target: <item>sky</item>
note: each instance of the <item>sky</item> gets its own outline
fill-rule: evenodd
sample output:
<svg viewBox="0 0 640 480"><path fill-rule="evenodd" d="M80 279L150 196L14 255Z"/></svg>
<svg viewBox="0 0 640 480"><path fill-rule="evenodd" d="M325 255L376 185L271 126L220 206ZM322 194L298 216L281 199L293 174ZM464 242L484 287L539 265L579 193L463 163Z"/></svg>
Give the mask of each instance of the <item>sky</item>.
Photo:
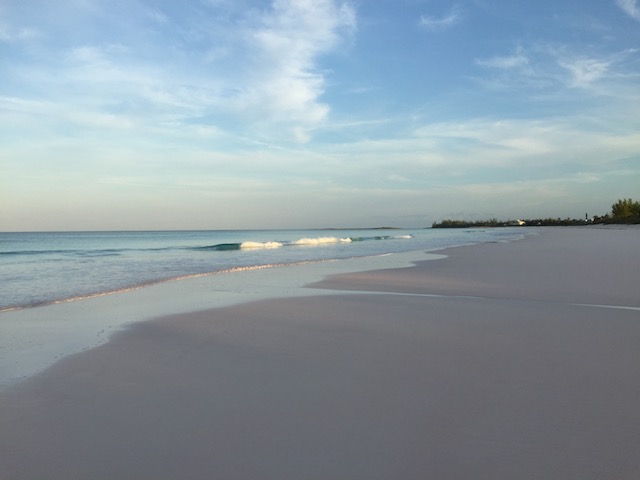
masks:
<svg viewBox="0 0 640 480"><path fill-rule="evenodd" d="M373 227L378 226L423 227L444 219L580 218L607 213L618 198L640 198L640 0L210 0L0 0L0 231Z"/></svg>

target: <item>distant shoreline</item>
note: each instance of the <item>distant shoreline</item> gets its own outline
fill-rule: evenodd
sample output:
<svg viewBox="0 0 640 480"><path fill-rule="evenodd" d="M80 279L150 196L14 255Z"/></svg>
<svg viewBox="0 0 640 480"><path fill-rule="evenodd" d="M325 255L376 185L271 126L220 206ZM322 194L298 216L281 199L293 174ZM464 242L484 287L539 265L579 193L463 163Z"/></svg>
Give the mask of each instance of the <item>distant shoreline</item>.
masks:
<svg viewBox="0 0 640 480"><path fill-rule="evenodd" d="M629 217L612 218L600 217L595 217L591 219L551 219L515 220L499 221L494 219L490 220L473 221L459 220L444 220L441 222L434 222L431 228L495 228L521 226L525 227L574 226L607 225L635 225L640 224L640 217L634 216Z"/></svg>

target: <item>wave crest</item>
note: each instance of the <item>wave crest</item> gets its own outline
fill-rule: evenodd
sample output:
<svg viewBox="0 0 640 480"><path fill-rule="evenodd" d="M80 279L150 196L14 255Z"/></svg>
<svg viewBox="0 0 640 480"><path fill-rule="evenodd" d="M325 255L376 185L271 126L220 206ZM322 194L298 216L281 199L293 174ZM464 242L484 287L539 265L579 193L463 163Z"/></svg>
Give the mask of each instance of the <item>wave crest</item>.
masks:
<svg viewBox="0 0 640 480"><path fill-rule="evenodd" d="M254 241L247 241L240 243L226 243L200 247L195 247L196 250L225 251L247 250L276 249L283 247L302 246L319 246L341 244L347 244L353 242L358 242L376 240L405 239L413 238L413 235L407 234L405 235L390 236L352 237L334 237L330 236L316 237L306 237L290 241L268 241L264 242Z"/></svg>
<svg viewBox="0 0 640 480"><path fill-rule="evenodd" d="M317 238L304 238L293 241L291 245L297 245L302 246L306 245L310 246L314 246L326 244L345 243L349 243L353 240L351 238L325 237L319 237Z"/></svg>
<svg viewBox="0 0 640 480"><path fill-rule="evenodd" d="M240 244L240 249L274 249L282 247L283 243L275 241L263 242L246 241Z"/></svg>

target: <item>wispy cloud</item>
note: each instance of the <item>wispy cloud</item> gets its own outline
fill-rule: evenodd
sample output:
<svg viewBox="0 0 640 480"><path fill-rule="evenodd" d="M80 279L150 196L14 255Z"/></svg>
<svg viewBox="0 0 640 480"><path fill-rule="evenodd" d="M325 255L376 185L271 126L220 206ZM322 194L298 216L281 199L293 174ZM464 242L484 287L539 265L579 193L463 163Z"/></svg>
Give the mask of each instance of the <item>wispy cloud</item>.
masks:
<svg viewBox="0 0 640 480"><path fill-rule="evenodd" d="M501 90L526 89L530 92L548 88L552 86L561 84L554 60L550 58L547 49L519 47L513 53L505 55L497 55L487 58L479 58L475 59L475 65L482 68L482 76L475 79L482 85L491 90Z"/></svg>
<svg viewBox="0 0 640 480"><path fill-rule="evenodd" d="M616 2L619 7L626 13L631 17L637 20L640 20L640 8L638 4L637 0L617 0Z"/></svg>
<svg viewBox="0 0 640 480"><path fill-rule="evenodd" d="M529 58L524 53L521 47L515 54L506 56L496 56L486 59L477 59L476 64L482 67L502 69L503 70L507 70L519 68L529 65Z"/></svg>
<svg viewBox="0 0 640 480"><path fill-rule="evenodd" d="M188 7L177 17L157 9L143 9L139 17L145 28L123 28L124 34L115 36L108 29L94 37L67 31L63 48L41 42L33 54L39 55L37 62L23 65L11 64L5 72L5 80L20 84L23 96L31 89L36 96L44 95L60 108L60 117L65 118L68 111L94 111L103 122L119 115L139 118L136 124L154 128L170 123L179 131L183 128L203 128L226 129L231 133L242 124L242 135L304 143L311 139L312 132L327 121L331 106L322 101L330 72L323 69L321 60L345 44L356 29L356 10L344 0L275 0L265 9L245 9L233 7L233 20L212 16L208 22L204 22ZM34 38L38 41L36 29L20 29L0 18L0 43ZM92 11L87 23L110 20L104 11ZM58 26L51 22L41 21L46 37L54 36Z"/></svg>
<svg viewBox="0 0 640 480"><path fill-rule="evenodd" d="M329 106L319 100L324 91L326 73L319 70L317 62L320 56L332 52L356 26L355 10L347 4L339 4L332 0L309 1L275 0L272 8L257 21L254 29L248 32L249 49L254 55L255 73L248 78L248 83L240 96L241 105L261 115L267 115L270 120L291 124L294 135L300 142L308 139L308 131L324 121L329 113Z"/></svg>
<svg viewBox="0 0 640 480"><path fill-rule="evenodd" d="M630 83L624 82L633 70L632 64L638 53L636 49L604 52L568 45L539 44L526 47L519 47L513 54L476 59L474 63L488 73L478 80L483 85L492 89L526 89L531 95L537 91L560 92L569 89L580 89L591 94L602 94L610 97L622 92L621 88ZM625 87L624 96L628 94Z"/></svg>
<svg viewBox="0 0 640 480"><path fill-rule="evenodd" d="M8 43L22 41L39 38L42 34L37 29L30 27L20 27L10 26L3 22L0 17L0 42L6 42Z"/></svg>
<svg viewBox="0 0 640 480"><path fill-rule="evenodd" d="M482 205L489 196L504 207L545 199L555 212L564 185L598 182L580 198L590 200L596 195L631 195L637 191L640 89L639 54L633 31L623 26L637 25L640 0L613 0L554 8L549 2L524 9L503 2L489 7L487 1L411 2L415 29L405 29L407 12L393 3L349 0L186 0L177 8L172 2L80 0L38 3L42 9L25 9L20 2L0 2L0 48L7 53L0 62L0 178L24 179L21 189L10 182L16 206L33 197L33 212L59 198L97 198L101 204L125 205L120 192L137 195L136 185L149 185L149 211L159 211L169 186L184 199L176 217L241 219L245 226L263 225L270 211L282 212L295 203L301 204L299 224L328 219L353 201L354 218L380 210L392 218L417 211L450 208L449 203ZM461 33L460 42L424 42L426 36ZM489 31L490 41L472 42ZM99 184L103 196L89 190ZM70 188L83 189L72 197Z"/></svg>
<svg viewBox="0 0 640 480"><path fill-rule="evenodd" d="M571 76L570 82L570 86L577 87L586 87L599 80L607 74L611 66L611 62L606 60L591 58L572 58L570 59L559 59L558 64L569 72Z"/></svg>
<svg viewBox="0 0 640 480"><path fill-rule="evenodd" d="M557 65L570 75L564 77L565 85L572 88L579 88L590 89L593 93L601 92L607 96L628 95L627 87L634 84L637 74L634 69L638 56L639 50L634 48L618 51L611 51L606 53L578 52L564 48L552 48L549 53L555 58ZM637 87L632 89L637 91Z"/></svg>
<svg viewBox="0 0 640 480"><path fill-rule="evenodd" d="M434 16L422 15L420 19L420 26L430 31L436 31L448 28L458 23L462 17L462 11L459 5L454 5L448 13L440 17Z"/></svg>

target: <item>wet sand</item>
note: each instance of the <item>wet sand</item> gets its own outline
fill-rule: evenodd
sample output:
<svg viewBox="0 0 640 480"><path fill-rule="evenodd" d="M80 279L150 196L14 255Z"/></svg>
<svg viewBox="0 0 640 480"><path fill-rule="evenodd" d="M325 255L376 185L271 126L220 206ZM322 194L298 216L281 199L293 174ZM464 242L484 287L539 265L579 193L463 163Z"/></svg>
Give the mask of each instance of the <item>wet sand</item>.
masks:
<svg viewBox="0 0 640 480"><path fill-rule="evenodd" d="M416 267L339 275L311 286L327 289L327 295L268 300L157 319L133 325L100 347L66 358L43 373L0 393L0 479L341 479L640 479L640 254L640 230L556 228L511 244L488 244L446 250L448 258L423 262Z"/></svg>

